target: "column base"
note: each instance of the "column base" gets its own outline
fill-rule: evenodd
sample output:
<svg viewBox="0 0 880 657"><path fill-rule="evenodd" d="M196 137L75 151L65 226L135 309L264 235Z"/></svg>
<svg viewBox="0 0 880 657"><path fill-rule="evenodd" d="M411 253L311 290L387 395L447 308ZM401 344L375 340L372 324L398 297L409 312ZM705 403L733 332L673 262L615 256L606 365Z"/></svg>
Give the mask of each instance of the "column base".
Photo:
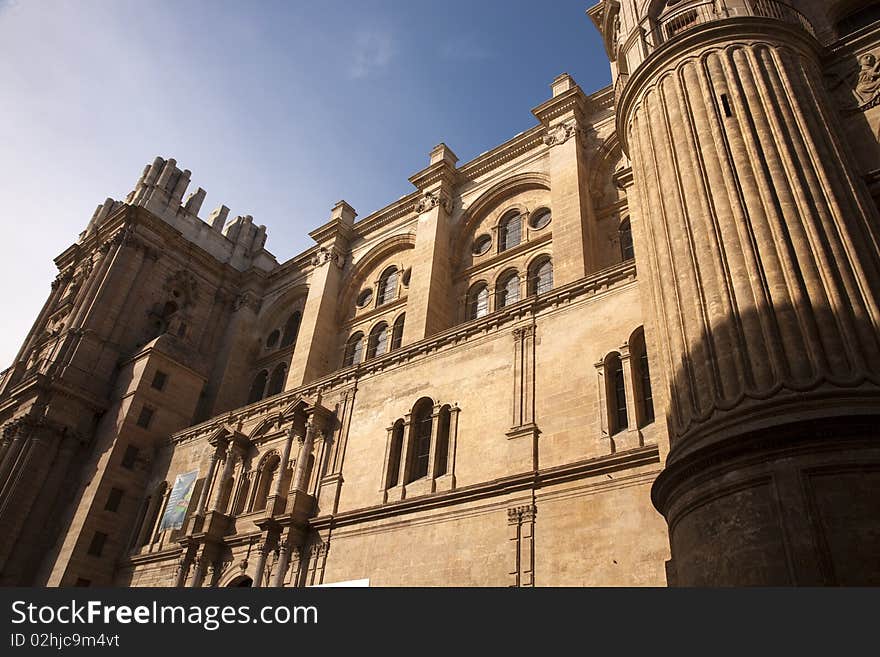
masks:
<svg viewBox="0 0 880 657"><path fill-rule="evenodd" d="M880 585L880 416L849 416L789 424L731 437L677 459L675 449L652 489L652 501L668 522L672 560L666 565L670 586L755 586Z"/></svg>

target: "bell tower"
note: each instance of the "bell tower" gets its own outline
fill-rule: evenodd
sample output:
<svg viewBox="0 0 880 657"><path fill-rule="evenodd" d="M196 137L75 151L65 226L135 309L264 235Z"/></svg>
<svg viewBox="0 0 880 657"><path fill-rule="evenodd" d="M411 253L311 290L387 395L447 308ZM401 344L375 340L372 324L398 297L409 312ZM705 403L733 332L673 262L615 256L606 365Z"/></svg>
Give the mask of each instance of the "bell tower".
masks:
<svg viewBox="0 0 880 657"><path fill-rule="evenodd" d="M815 3L769 0L606 0L587 12L602 32L613 70L619 139L630 159L637 207L633 220L636 257L649 297L652 349L660 356L669 409L670 453L652 492L653 502L668 522L672 556L668 570L670 585L880 585L880 272L878 212L855 168L823 81L821 43L828 17L805 16Z"/></svg>

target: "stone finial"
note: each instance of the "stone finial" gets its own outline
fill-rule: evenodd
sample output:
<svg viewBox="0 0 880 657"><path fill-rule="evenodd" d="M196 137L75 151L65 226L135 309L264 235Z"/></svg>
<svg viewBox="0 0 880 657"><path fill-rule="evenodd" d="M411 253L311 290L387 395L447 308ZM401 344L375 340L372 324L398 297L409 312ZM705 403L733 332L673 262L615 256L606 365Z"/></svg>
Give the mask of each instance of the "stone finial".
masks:
<svg viewBox="0 0 880 657"><path fill-rule="evenodd" d="M206 192L203 188L199 187L196 192L190 194L186 200L184 206L186 211L191 214L197 216L199 212L206 195Z"/></svg>
<svg viewBox="0 0 880 657"><path fill-rule="evenodd" d="M174 205L175 208L177 204L179 204L190 182L191 176L191 171L187 169L181 172L176 181L173 189L170 194L170 200Z"/></svg>
<svg viewBox="0 0 880 657"><path fill-rule="evenodd" d="M144 185L154 185L160 176L165 165L165 161L162 157L157 156L149 167L149 171L144 178Z"/></svg>
<svg viewBox="0 0 880 657"><path fill-rule="evenodd" d="M440 143L432 149L429 159L429 164L432 165L444 161L448 162L452 166L454 167L458 160L457 156L454 153L445 143Z"/></svg>
<svg viewBox="0 0 880 657"><path fill-rule="evenodd" d="M340 200L332 207L330 221L337 220L349 225L353 225L357 213L353 207L348 204L345 200Z"/></svg>
<svg viewBox="0 0 880 657"><path fill-rule="evenodd" d="M213 229L219 232L222 232L230 210L227 206L221 205L210 213L208 220Z"/></svg>
<svg viewBox="0 0 880 657"><path fill-rule="evenodd" d="M554 79L551 85L552 95L554 97L558 96L576 86L574 79L567 73L562 73Z"/></svg>
<svg viewBox="0 0 880 657"><path fill-rule="evenodd" d="M176 169L176 159L170 158L166 161L156 184L160 188L165 189Z"/></svg>

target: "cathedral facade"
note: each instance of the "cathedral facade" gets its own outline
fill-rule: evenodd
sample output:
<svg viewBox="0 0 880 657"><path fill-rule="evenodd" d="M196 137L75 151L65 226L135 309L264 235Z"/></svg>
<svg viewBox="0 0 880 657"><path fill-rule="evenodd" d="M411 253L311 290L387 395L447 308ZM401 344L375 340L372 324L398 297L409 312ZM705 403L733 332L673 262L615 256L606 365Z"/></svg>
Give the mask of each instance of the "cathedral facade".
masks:
<svg viewBox="0 0 880 657"><path fill-rule="evenodd" d="M586 12L602 35L614 83L588 95L565 73L552 81L550 98L534 109L535 126L465 164L443 143L432 149L409 194L361 219L345 200L310 234L315 246L283 263L265 249L267 228L222 206L200 219L204 189L185 195L192 175L173 159L155 158L124 200L105 199L74 243L54 260L60 273L14 362L0 377L0 584L48 586L595 586L880 584L880 9L867 0L604 0Z"/></svg>

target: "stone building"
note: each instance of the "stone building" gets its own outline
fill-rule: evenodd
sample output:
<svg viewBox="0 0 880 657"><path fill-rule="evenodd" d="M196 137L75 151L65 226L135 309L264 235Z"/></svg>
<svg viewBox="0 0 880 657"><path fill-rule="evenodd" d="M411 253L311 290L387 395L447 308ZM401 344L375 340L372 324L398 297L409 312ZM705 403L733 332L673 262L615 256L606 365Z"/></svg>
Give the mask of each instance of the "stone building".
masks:
<svg viewBox="0 0 880 657"><path fill-rule="evenodd" d="M581 585L880 584L880 218L880 8L867 0L605 0L587 12L604 37L614 85L588 95L565 73L552 82L552 96L533 110L535 126L466 164L442 143L412 178L413 192L362 219L342 200L310 235L316 245L282 264L265 249L266 229L222 206L200 219L204 189L185 196L191 173L157 157L124 200L101 203L77 241L55 259L60 274L15 361L0 377L0 585L301 586L367 580L370 585Z"/></svg>

